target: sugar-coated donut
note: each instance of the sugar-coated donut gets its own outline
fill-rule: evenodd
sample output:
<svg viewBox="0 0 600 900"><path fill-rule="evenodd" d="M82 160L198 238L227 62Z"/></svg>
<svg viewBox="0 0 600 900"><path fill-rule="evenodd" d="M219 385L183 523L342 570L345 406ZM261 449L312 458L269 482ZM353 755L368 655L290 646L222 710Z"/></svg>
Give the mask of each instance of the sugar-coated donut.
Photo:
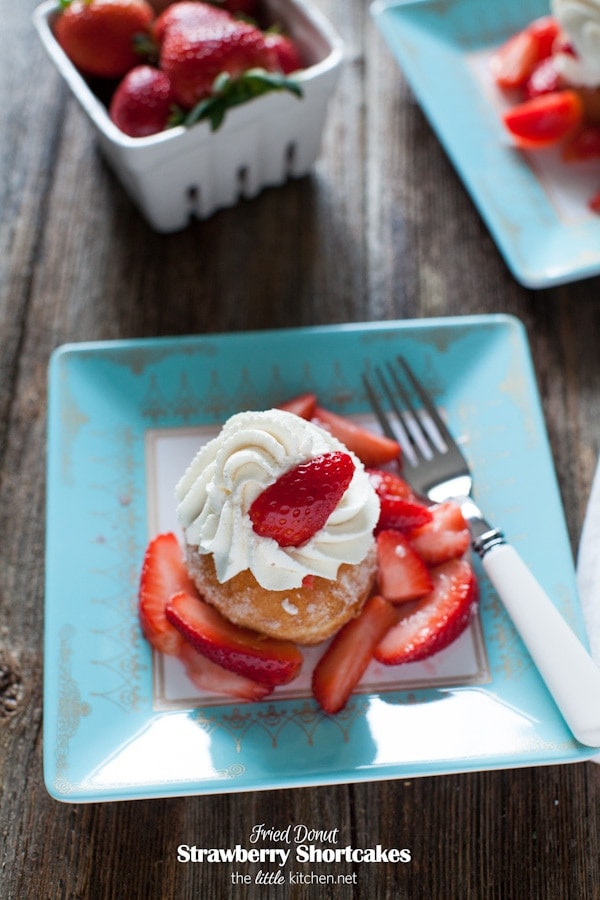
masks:
<svg viewBox="0 0 600 900"><path fill-rule="evenodd" d="M230 621L271 637L290 640L306 645L320 643L329 637L360 612L371 591L376 575L377 563L375 546L359 564L342 564L334 581L312 575L306 586L279 591L267 590L261 587L249 570L242 571L224 583L218 581L212 556L200 554L197 547L187 545L186 552L188 570L203 598L217 609Z"/></svg>

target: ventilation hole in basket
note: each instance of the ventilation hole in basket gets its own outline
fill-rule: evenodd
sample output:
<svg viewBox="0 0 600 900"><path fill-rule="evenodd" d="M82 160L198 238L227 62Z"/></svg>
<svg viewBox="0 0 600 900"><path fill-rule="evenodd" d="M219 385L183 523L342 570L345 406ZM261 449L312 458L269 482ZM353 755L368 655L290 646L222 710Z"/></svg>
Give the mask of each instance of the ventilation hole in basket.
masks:
<svg viewBox="0 0 600 900"><path fill-rule="evenodd" d="M194 185L187 188L186 195L187 202L189 207L192 212L197 212L199 207L200 195L200 191L198 186Z"/></svg>
<svg viewBox="0 0 600 900"><path fill-rule="evenodd" d="M238 189L238 196L245 196L248 189L248 170L246 166L243 166L238 169L237 175Z"/></svg>
<svg viewBox="0 0 600 900"><path fill-rule="evenodd" d="M285 166L287 176L293 175L295 166L296 158L297 147L295 143L291 143L287 145L285 152Z"/></svg>

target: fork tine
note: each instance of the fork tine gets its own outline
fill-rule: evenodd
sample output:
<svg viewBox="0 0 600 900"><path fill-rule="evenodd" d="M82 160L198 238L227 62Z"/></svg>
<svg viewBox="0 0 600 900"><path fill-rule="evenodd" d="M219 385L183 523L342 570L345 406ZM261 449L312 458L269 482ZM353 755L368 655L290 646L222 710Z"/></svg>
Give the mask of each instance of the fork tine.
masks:
<svg viewBox="0 0 600 900"><path fill-rule="evenodd" d="M393 391L379 368L377 371L380 381L398 421L404 429L410 452L408 453L410 464L417 465L419 458L426 460L431 458L432 452L429 441L412 401L399 380L392 366L388 362L387 367L393 386ZM397 397L399 397L404 408L399 405Z"/></svg>
<svg viewBox="0 0 600 900"><path fill-rule="evenodd" d="M411 385L440 434L446 443L447 447L451 447L455 446L456 442L429 396L420 383L412 370L406 361L402 356L398 356L397 358L411 384Z"/></svg>
<svg viewBox="0 0 600 900"><path fill-rule="evenodd" d="M370 377L365 373L363 373L363 382L372 408L386 437L392 440L397 440L397 435L390 425L388 418L383 409L376 391L372 384Z"/></svg>

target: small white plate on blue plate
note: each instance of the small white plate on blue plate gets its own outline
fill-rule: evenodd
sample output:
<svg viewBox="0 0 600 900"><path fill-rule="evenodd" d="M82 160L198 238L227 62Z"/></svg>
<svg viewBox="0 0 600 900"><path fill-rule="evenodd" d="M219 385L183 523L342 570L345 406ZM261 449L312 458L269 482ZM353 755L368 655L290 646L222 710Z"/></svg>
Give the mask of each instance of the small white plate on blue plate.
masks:
<svg viewBox="0 0 600 900"><path fill-rule="evenodd" d="M600 274L600 217L589 210L587 203L600 188L600 161L564 164L557 149L524 153L512 146L500 119L508 103L491 79L488 62L494 49L535 18L549 14L549 0L500 0L491 3L480 0L376 0L371 7L373 17L515 278L526 287L543 288Z"/></svg>
<svg viewBox="0 0 600 900"><path fill-rule="evenodd" d="M480 614L473 626L452 646L423 663L397 667L371 667L343 713L327 717L311 697L308 653L305 677L258 703L247 704L198 693L176 661L153 654L140 632L136 608L140 566L149 535L175 527L173 486L198 446L231 414L245 408L267 408L306 390L316 390L322 403L352 417L370 416L360 374L367 365L403 353L460 435L476 475L476 494L491 519L501 525L576 632L584 635L569 542L524 331L518 320L504 316L480 316L218 335L66 345L54 352L49 369L48 457L44 683L44 773L48 791L59 800L81 802L203 794L401 778L485 769L576 762L593 754L573 739L489 583L478 568L481 591Z"/></svg>

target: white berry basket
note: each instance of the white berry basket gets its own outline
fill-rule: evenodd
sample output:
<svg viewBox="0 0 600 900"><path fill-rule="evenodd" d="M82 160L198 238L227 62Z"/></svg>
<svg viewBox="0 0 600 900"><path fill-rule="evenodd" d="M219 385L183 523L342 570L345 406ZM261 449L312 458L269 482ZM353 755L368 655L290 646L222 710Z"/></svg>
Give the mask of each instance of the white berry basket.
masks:
<svg viewBox="0 0 600 900"><path fill-rule="evenodd" d="M295 76L302 89L301 99L285 91L266 94L229 110L220 129L213 132L208 122L201 122L190 128L178 127L146 138L129 138L111 122L106 108L64 53L54 37L52 27L58 8L55 0L49 0L34 11L34 24L48 53L94 126L101 147L108 161L131 198L154 229L164 233L182 230L193 219L205 219L221 208L233 206L241 199L255 197L263 188L281 185L290 178L301 177L311 169L319 153L328 104L337 82L343 59L342 42L332 26L313 5L305 0L264 0L264 7L272 20L282 24L296 43L306 67Z"/></svg>

